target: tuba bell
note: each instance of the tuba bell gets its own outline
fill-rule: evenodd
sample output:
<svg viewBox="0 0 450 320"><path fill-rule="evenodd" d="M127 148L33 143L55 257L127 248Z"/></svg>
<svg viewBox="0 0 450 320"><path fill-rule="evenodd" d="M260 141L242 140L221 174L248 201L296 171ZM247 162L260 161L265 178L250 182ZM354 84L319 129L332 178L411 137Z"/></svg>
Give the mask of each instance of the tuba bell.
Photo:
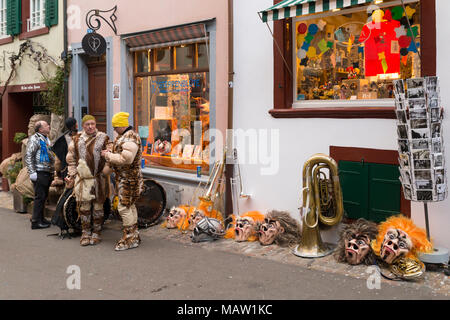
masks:
<svg viewBox="0 0 450 320"><path fill-rule="evenodd" d="M334 159L324 154L315 154L304 163L303 170L303 187L302 191L303 197L302 212L302 236L300 242L293 252L297 256L308 258L314 258L326 256L334 251L335 245L327 243L323 243L320 235L319 222L327 226L333 226L340 222L343 216L343 201L341 188L339 180L337 164ZM324 170L329 170L328 179Z"/></svg>

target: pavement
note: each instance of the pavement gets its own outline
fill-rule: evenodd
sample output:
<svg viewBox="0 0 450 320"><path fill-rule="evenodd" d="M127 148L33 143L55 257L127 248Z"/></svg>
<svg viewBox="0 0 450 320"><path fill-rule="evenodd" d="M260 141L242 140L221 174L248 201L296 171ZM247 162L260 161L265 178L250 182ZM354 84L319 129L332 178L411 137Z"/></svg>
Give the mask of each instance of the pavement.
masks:
<svg viewBox="0 0 450 320"><path fill-rule="evenodd" d="M332 256L316 259L303 259L292 254L290 248L282 248L275 245L264 247L255 242L238 243L232 240L223 239L210 243L192 243L188 233L162 228L160 224L140 231L143 242L139 248L116 253L113 249L115 242L121 237L119 220L108 220L105 224L102 243L96 246L80 247L79 238L65 239L47 235L60 231L57 227L41 230L30 230L29 214L19 214L12 211L12 194L0 191L0 299L99 299L204 300L216 299L255 300L351 299L370 300L448 300L450 291L450 280L441 272L427 271L422 279L414 281L390 281L380 277L373 267L348 265L336 262Z"/></svg>

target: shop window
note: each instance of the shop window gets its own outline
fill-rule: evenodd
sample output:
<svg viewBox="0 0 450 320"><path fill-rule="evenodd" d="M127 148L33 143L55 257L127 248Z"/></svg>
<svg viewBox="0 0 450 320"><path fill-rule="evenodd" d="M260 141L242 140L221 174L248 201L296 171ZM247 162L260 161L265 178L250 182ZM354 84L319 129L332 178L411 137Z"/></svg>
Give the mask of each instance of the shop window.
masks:
<svg viewBox="0 0 450 320"><path fill-rule="evenodd" d="M293 29L294 37L293 47L295 56L294 105L300 107L305 100L336 101L370 100L370 105L386 105L391 106L394 97L392 80L403 78L420 77L421 68L419 55L420 45L420 3L408 3L406 13L401 5L379 6L372 6L350 9L346 13L332 12L308 19L298 18L294 19Z"/></svg>
<svg viewBox="0 0 450 320"><path fill-rule="evenodd" d="M135 121L143 142L143 156L147 166L194 172L200 167L203 174L209 174L209 141L208 137L209 121L209 65L204 63L205 43L195 43L186 45L158 48L135 52Z"/></svg>
<svg viewBox="0 0 450 320"><path fill-rule="evenodd" d="M376 118L395 119L392 83L393 79L420 76L432 76L436 74L436 25L434 0L406 1L406 14L402 9L401 1L385 1L379 4L357 5L342 9L282 19L274 21L273 31L274 41L273 51L274 61L274 108L268 112L275 118L312 118L316 117L335 118ZM274 4L278 4L282 0L274 0ZM412 31L407 26L409 21Z"/></svg>

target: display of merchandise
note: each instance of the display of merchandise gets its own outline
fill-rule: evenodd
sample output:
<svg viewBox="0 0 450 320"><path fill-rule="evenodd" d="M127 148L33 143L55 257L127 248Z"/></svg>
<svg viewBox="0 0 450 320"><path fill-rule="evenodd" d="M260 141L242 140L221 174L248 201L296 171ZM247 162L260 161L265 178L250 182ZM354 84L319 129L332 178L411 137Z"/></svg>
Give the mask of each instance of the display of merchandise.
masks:
<svg viewBox="0 0 450 320"><path fill-rule="evenodd" d="M401 79L394 81L394 86L397 121L400 180L402 184L404 195L407 200L428 202L445 200L448 194L442 128L443 109L441 105L438 77L411 78L405 81Z"/></svg>

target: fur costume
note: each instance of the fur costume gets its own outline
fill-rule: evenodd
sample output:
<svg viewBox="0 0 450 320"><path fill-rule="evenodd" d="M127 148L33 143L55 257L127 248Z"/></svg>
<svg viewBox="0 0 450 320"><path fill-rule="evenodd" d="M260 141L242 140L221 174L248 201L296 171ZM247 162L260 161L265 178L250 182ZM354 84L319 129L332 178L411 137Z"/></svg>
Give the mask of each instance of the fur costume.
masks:
<svg viewBox="0 0 450 320"><path fill-rule="evenodd" d="M143 189L143 181L141 169L141 161L142 153L141 140L138 134L130 128L115 139L113 149L113 154L108 154L106 157L107 161L110 162L114 170L118 187L119 202L128 208L136 202L140 195ZM121 159L133 153L132 151L136 151L135 154L134 159ZM137 145L137 151L135 149Z"/></svg>
<svg viewBox="0 0 450 320"><path fill-rule="evenodd" d="M278 211L274 210L267 213L263 223L260 223L258 227L259 239L260 244L265 245L269 245L273 243L282 246L288 246L298 242L301 234L300 227L299 223L287 212L283 211Z"/></svg>
<svg viewBox="0 0 450 320"><path fill-rule="evenodd" d="M68 177L75 178L74 193L76 200L82 228L82 233L80 243L83 247L91 244L97 244L101 241L100 236L104 215L103 206L106 200L110 195L110 186L109 175L105 174L107 168L105 159L101 155L101 151L107 149L109 142L109 137L104 133L96 130L94 134L88 135L83 131L75 135L69 146L69 150L66 159L68 166Z"/></svg>
<svg viewBox="0 0 450 320"><path fill-rule="evenodd" d="M378 229L377 224L373 222L360 218L356 222L344 225L340 233L340 237L337 248L334 254L337 261L342 262L346 262L350 264L358 264L362 263L368 265L373 264L375 256L370 245L372 240L376 238Z"/></svg>
<svg viewBox="0 0 450 320"><path fill-rule="evenodd" d="M73 140L69 146L69 151L66 158L68 165L68 175L74 178L77 174L77 167L80 160L84 160L90 171L90 173L94 178L94 187L91 192L96 202L103 204L110 195L109 176L103 174L102 172L105 166L105 159L101 157L101 151L106 149L109 142L109 138L105 133L97 131L94 135L88 136L84 131L74 136ZM82 200L77 198L77 202Z"/></svg>
<svg viewBox="0 0 450 320"><path fill-rule="evenodd" d="M390 264L399 258L410 258L414 260L418 260L417 255L421 252L430 252L432 249L432 244L427 240L426 231L414 225L412 220L401 215L391 217L379 225L378 234L375 240L373 240L371 246L377 256L378 256L386 263Z"/></svg>
<svg viewBox="0 0 450 320"><path fill-rule="evenodd" d="M232 220L231 225L227 230L224 238L230 239L234 239L237 241L254 241L258 240L258 235L257 231L258 225L264 221L264 215L258 211L250 211L239 216L231 215Z"/></svg>

